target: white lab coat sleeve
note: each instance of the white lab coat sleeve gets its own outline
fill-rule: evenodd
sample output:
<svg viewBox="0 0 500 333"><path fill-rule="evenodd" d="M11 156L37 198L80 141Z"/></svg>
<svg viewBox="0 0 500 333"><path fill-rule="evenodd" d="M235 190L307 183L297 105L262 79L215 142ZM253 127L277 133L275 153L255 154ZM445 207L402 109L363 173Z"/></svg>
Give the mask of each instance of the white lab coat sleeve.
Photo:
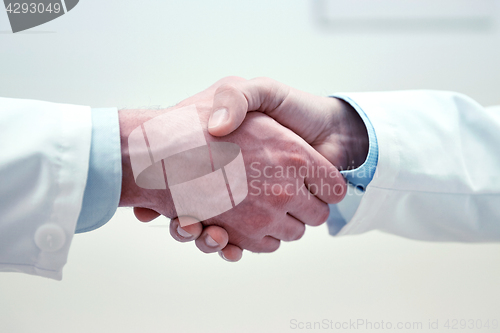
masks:
<svg viewBox="0 0 500 333"><path fill-rule="evenodd" d="M485 108L466 96L451 92L427 91L406 91L400 92L355 93L347 94L368 116L374 127L379 146L379 158L376 172L352 218L338 235L358 234L373 230L378 230L413 239L436 241L483 242L500 241L500 110Z"/></svg>
<svg viewBox="0 0 500 333"><path fill-rule="evenodd" d="M70 245L81 208L87 178L91 140L91 111L89 107L59 104L37 101L0 98L0 184L0 271L22 272L60 280L62 276L62 268L66 262Z"/></svg>

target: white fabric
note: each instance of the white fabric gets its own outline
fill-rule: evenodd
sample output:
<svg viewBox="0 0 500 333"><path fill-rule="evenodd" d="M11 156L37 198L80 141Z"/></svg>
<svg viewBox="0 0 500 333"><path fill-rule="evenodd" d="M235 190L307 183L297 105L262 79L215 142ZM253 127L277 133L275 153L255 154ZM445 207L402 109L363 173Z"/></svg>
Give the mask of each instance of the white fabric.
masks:
<svg viewBox="0 0 500 333"><path fill-rule="evenodd" d="M0 98L0 206L0 271L16 271L58 279L62 279L62 268L66 262L70 245L80 211L87 178L91 140L91 111L89 107L58 104L37 101Z"/></svg>
<svg viewBox="0 0 500 333"><path fill-rule="evenodd" d="M379 146L379 157L377 170L353 217L338 235L359 234L375 229L418 240L476 242L500 241L500 108L484 108L466 96L450 92L426 91L403 91L399 92L345 93L366 112L375 129Z"/></svg>
<svg viewBox="0 0 500 333"><path fill-rule="evenodd" d="M466 96L449 92L421 91L364 93L346 94L366 112L375 129L379 145L379 158L377 171L350 222L340 231L339 235L357 234L376 229L414 239L441 241L500 241L500 108L485 109ZM87 178L91 140L91 110L87 107L58 104L35 101L0 98L0 264L0 271L17 271L60 280L80 211ZM356 204L360 196L346 199L347 205L350 199Z"/></svg>

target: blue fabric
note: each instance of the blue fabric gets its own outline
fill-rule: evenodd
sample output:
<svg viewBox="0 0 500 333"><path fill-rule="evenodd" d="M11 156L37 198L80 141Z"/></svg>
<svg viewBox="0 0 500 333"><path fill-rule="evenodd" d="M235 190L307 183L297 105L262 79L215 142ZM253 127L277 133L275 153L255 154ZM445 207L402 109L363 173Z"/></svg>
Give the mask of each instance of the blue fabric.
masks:
<svg viewBox="0 0 500 333"><path fill-rule="evenodd" d="M353 100L346 96L340 95L334 95L333 97L341 99L348 103L357 111L364 123L367 129L369 140L369 149L367 157L364 163L356 169L341 171L341 174L345 177L348 182L357 187L358 190L364 191L373 178L375 173L378 162L378 144L374 128L368 117L365 113ZM348 223L337 207L334 205L330 205L330 215L327 221L330 235L335 235Z"/></svg>
<svg viewBox="0 0 500 333"><path fill-rule="evenodd" d="M99 228L111 219L115 212L118 206L121 193L122 172L121 161L121 155L120 132L118 118L118 112L116 108L107 108L103 109L92 109L92 133L88 177L83 199L82 208L77 224L75 232L80 233L90 231Z"/></svg>
<svg viewBox="0 0 500 333"><path fill-rule="evenodd" d="M378 162L378 144L374 128L368 117L362 109L352 100L348 96L337 95L332 97L342 99L348 103L357 111L364 123L367 129L369 140L369 149L367 157L364 163L356 169L350 170L344 170L340 172L346 179L348 181L355 186L361 187L364 190L371 181L375 173Z"/></svg>
<svg viewBox="0 0 500 333"><path fill-rule="evenodd" d="M337 205L333 204L329 205L330 213L327 222L329 233L332 235L336 235L347 223L346 219L344 217L338 208Z"/></svg>

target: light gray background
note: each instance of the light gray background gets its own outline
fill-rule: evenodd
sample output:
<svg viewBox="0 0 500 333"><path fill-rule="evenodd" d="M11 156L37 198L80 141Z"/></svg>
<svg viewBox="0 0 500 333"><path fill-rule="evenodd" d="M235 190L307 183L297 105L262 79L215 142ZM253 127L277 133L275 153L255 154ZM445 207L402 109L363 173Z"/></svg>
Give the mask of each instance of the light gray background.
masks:
<svg viewBox="0 0 500 333"><path fill-rule="evenodd" d="M366 235L336 239L328 236L326 226L310 229L300 242L284 244L274 255L245 254L240 264L225 263L216 255L203 255L191 244L179 244L169 237L166 218L147 225L136 222L130 209L120 209L108 224L94 232L75 236L62 282L13 273L0 274L0 332L290 332L290 320L307 321L365 319L373 321L420 321L439 320L441 325L448 319L500 319L500 245L435 244L412 241L375 232ZM104 107L169 106L203 89L225 75L238 75L246 78L268 76L300 89L322 95L339 91L361 91L423 88L459 91L469 95L484 105L500 104L500 33L496 25L486 29L456 29L435 31L431 29L373 29L369 27L322 28L314 21L313 1L267 0L223 1L112 1L82 0L75 9L57 20L23 33L11 35L5 11L0 9L0 96L27 98ZM472 332L494 332L490 330L468 330Z"/></svg>

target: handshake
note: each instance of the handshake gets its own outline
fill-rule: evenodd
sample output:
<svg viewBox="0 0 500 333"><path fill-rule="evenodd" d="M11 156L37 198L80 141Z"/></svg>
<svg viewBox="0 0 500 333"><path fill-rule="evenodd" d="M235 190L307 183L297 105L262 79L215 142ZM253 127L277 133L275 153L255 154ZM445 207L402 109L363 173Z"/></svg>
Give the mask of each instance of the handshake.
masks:
<svg viewBox="0 0 500 333"><path fill-rule="evenodd" d="M368 153L368 136L366 128L358 113L347 103L340 99L311 95L266 78L248 80L230 76L219 81L207 89L183 101L174 107L161 110L121 110L119 114L121 138L123 179L120 206L134 207L135 216L142 222L148 222L161 215L171 218L170 232L175 239L182 242L195 240L197 247L205 253L218 252L227 261L239 261L244 249L254 252L272 252L278 249L281 241L299 240L305 232L305 225L316 226L325 222L330 214L328 204L339 203L346 194L346 183L339 170L355 169L364 163ZM201 205L203 210L220 212L216 214L195 216ZM214 186L216 170L219 178L219 191L223 187L225 195L221 195Z"/></svg>

